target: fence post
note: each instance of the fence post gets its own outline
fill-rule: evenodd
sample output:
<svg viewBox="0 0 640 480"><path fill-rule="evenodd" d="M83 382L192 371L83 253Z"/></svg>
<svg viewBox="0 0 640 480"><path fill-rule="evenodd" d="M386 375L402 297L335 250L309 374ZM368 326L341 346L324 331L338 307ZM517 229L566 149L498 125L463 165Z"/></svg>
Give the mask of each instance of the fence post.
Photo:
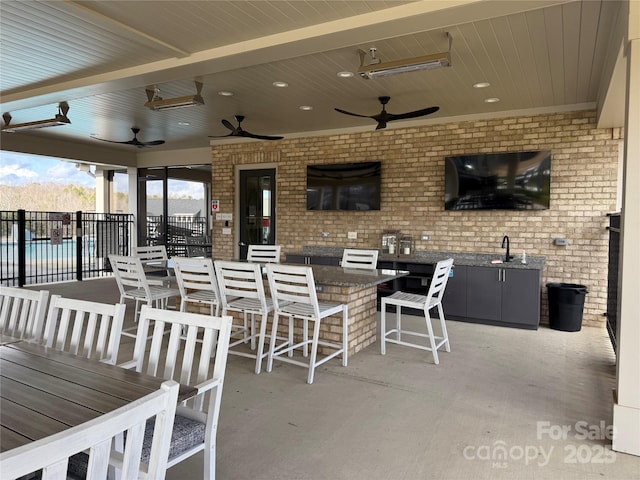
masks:
<svg viewBox="0 0 640 480"><path fill-rule="evenodd" d="M82 215L82 211L76 211L76 280L81 281L83 280L83 266L82 262L83 258L83 232Z"/></svg>
<svg viewBox="0 0 640 480"><path fill-rule="evenodd" d="M23 287L26 283L26 214L25 210L17 210L18 228L17 227L18 240L18 286Z"/></svg>

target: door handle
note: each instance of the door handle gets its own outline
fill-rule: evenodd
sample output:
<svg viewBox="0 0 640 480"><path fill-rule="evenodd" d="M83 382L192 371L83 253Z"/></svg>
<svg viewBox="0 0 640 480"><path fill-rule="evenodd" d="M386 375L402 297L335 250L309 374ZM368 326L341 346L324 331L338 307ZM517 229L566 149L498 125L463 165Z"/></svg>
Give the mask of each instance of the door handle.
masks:
<svg viewBox="0 0 640 480"><path fill-rule="evenodd" d="M242 247L243 246L247 246L247 244L243 242L239 242L238 245Z"/></svg>

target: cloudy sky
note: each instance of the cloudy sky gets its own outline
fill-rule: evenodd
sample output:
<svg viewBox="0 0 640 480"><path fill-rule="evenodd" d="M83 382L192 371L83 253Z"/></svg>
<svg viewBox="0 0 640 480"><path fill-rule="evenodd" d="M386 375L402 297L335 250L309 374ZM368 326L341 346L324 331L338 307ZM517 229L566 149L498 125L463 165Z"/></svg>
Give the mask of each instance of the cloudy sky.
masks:
<svg viewBox="0 0 640 480"><path fill-rule="evenodd" d="M95 187L95 179L86 173L78 170L74 163L48 157L27 155L4 151L0 151L0 185L18 186L34 182L50 182L80 185L90 187Z"/></svg>
<svg viewBox="0 0 640 480"><path fill-rule="evenodd" d="M0 186L18 186L30 183L38 183L51 182L78 185L95 188L95 179L87 173L79 170L74 162L48 157L22 154L0 150ZM204 198L202 184L175 180L169 180L169 187L170 197L179 198L189 197L196 198ZM161 194L161 182L151 182L149 189L149 195ZM115 191L127 191L126 181L120 183L116 177ZM123 176L119 176L121 180L125 180Z"/></svg>

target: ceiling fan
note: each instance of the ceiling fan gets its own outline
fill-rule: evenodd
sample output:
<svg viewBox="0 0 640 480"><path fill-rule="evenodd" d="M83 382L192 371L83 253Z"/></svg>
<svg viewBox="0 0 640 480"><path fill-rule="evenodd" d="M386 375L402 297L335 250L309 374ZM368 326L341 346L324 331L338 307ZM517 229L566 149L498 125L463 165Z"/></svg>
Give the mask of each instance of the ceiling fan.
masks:
<svg viewBox="0 0 640 480"><path fill-rule="evenodd" d="M382 111L376 115L368 116L350 112L335 107L335 111L348 115L374 119L377 123L376 130L386 128L388 122L395 120L414 118L431 114L438 111L439 107L435 106L400 114L391 114L386 111L386 104L390 101L390 96L381 96L377 98L382 105Z"/></svg>
<svg viewBox="0 0 640 480"><path fill-rule="evenodd" d="M285 137L279 136L271 136L254 134L242 129L241 124L245 117L242 115L234 115L237 122L237 127L234 127L233 124L225 119L222 119L221 123L232 132L230 134L222 136L210 136L209 138L241 137L257 139L262 140L280 140Z"/></svg>
<svg viewBox="0 0 640 480"><path fill-rule="evenodd" d="M136 138L138 133L139 133L140 129L136 127L132 127L131 130L134 134L133 139L126 141L116 141L99 138L93 135L90 137L99 140L112 143L125 144L132 145L138 148L143 148L153 146L161 145L165 143L165 140L157 140L146 142L142 142Z"/></svg>

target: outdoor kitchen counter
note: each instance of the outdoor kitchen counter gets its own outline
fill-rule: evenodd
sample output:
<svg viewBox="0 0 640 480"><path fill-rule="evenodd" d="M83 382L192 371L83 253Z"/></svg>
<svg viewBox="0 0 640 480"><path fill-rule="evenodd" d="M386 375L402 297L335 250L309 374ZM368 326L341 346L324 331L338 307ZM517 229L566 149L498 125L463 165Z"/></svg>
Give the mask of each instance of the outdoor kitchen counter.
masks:
<svg viewBox="0 0 640 480"><path fill-rule="evenodd" d="M454 258L454 265L465 266L482 266L500 268L530 269L537 270L544 270L546 262L546 257L526 255L527 264L521 263L521 253L514 252L514 258L509 262L504 262L505 254L504 250L496 254L480 253L454 252L437 251L416 251L410 255L398 255L380 254L378 258L378 262L390 262L424 264L435 264L439 261L449 258ZM343 247L328 247L304 246L302 252L289 252L288 255L294 255L310 257L323 257L340 259L342 256ZM491 263L493 259L502 260L503 263Z"/></svg>

